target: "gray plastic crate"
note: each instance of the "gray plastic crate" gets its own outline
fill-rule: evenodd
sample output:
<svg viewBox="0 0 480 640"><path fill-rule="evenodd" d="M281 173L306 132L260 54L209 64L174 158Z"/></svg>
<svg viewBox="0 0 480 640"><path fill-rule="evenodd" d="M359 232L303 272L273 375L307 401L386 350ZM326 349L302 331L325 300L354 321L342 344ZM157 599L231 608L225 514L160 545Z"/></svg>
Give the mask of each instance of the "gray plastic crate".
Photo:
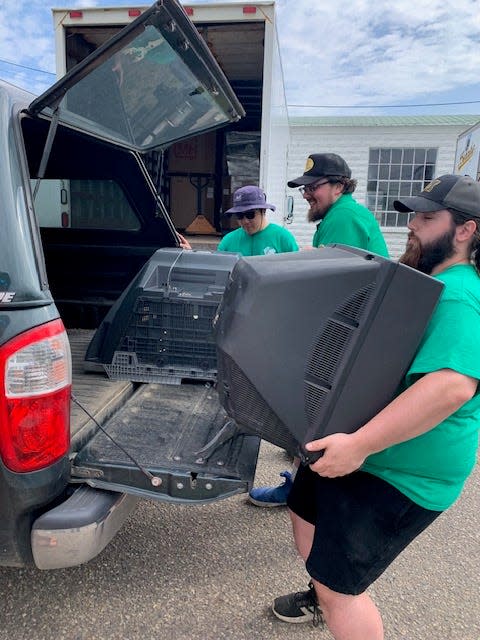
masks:
<svg viewBox="0 0 480 640"><path fill-rule="evenodd" d="M213 322L231 271L240 256L232 254L203 251L184 251L177 249L163 249L156 252L108 314L91 343L86 360L102 363L109 377L116 379L177 384L183 379L195 379L215 381L217 376L217 354L213 331Z"/></svg>

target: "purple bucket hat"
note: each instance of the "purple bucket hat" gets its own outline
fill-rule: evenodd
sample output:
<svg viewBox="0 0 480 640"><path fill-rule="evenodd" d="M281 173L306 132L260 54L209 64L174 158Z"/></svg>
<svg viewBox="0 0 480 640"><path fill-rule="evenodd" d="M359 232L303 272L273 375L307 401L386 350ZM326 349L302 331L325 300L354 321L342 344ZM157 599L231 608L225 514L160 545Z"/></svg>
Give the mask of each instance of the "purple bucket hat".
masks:
<svg viewBox="0 0 480 640"><path fill-rule="evenodd" d="M262 189L256 186L252 186L239 187L233 194L233 206L224 213L230 215L256 209L268 209L275 211L276 207L273 205L266 202L266 196Z"/></svg>

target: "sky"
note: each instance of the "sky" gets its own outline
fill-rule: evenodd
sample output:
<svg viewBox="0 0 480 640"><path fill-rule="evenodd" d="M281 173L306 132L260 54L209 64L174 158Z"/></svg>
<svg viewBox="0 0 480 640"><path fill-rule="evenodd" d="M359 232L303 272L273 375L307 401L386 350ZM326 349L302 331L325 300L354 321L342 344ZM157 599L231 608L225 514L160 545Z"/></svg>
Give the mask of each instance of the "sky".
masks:
<svg viewBox="0 0 480 640"><path fill-rule="evenodd" d="M347 3L328 0L277 0L277 24L285 83L286 99L290 116L315 116L451 114L480 114L480 9L478 0L351 0ZM91 6L133 6L145 3L122 0L66 0L52 4L52 0L0 0L0 78L39 94L55 81L54 36L51 7L81 8ZM203 0L192 0L188 5L201 4Z"/></svg>

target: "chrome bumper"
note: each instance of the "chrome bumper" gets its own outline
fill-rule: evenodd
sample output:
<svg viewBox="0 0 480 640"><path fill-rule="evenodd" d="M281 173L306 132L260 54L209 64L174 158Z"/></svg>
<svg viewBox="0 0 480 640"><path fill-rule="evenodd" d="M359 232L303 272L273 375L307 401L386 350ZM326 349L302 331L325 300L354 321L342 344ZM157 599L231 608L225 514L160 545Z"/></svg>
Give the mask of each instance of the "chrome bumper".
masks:
<svg viewBox="0 0 480 640"><path fill-rule="evenodd" d="M31 537L32 551L35 564L40 569L56 569L79 565L87 562L100 553L112 539L136 506L138 498L122 493L94 489L82 484L65 502L45 513L34 522Z"/></svg>

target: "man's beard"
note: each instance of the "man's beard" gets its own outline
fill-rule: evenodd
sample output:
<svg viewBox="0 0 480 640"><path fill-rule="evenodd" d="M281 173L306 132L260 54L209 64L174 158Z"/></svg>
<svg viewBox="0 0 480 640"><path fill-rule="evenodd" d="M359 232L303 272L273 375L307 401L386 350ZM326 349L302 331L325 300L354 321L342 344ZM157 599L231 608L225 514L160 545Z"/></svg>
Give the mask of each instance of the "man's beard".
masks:
<svg viewBox="0 0 480 640"><path fill-rule="evenodd" d="M329 209L323 210L316 209L314 211L311 206L307 213L307 218L308 222L316 222L324 219Z"/></svg>
<svg viewBox="0 0 480 640"><path fill-rule="evenodd" d="M399 262L406 265L414 268L426 274L431 274L434 268L446 260L454 255L455 251L453 240L455 233L455 225L452 224L452 228L442 236L436 240L422 246L419 240L413 236L410 236L405 253L400 257Z"/></svg>

